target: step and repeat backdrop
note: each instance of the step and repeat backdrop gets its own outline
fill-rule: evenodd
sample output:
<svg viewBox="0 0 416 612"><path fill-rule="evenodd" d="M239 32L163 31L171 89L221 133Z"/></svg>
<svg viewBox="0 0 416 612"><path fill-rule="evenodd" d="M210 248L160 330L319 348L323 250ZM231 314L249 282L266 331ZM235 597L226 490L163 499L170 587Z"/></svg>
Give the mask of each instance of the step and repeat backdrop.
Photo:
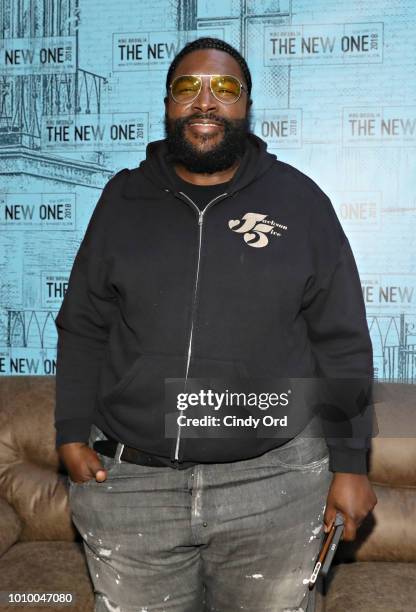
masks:
<svg viewBox="0 0 416 612"><path fill-rule="evenodd" d="M0 375L46 375L55 374L57 337L54 322L67 286L70 269L103 185L120 168L138 166L149 141L163 138L164 82L169 63L186 42L205 35L222 38L242 51L254 76L252 130L267 142L269 150L312 177L330 197L356 255L374 350L376 376L382 380L416 382L416 10L414 0L223 0L117 0L0 0Z"/></svg>

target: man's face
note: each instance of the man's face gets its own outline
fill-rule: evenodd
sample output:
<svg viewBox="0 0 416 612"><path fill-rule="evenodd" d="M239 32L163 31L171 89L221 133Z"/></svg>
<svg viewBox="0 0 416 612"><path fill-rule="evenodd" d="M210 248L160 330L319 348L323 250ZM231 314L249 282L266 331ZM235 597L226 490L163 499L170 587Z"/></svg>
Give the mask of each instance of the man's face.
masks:
<svg viewBox="0 0 416 612"><path fill-rule="evenodd" d="M238 101L233 104L225 104L217 100L210 91L209 78L203 78L201 91L197 98L191 102L183 104L175 102L170 94L165 102L165 126L168 147L176 162L181 164L191 172L200 173L212 173L230 168L238 158L243 156L249 125L249 104L247 92L243 90ZM246 88L246 83L238 62L227 53L214 49L205 49L191 52L183 58L176 68L172 76L172 81L176 76L193 74L216 75L220 74L236 76ZM212 121L215 125L197 125L198 121Z"/></svg>

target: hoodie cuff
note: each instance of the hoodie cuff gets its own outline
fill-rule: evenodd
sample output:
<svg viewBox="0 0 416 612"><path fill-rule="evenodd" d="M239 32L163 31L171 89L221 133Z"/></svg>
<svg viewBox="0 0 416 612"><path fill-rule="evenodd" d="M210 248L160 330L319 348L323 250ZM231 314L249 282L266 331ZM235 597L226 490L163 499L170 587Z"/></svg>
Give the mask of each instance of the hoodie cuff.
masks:
<svg viewBox="0 0 416 612"><path fill-rule="evenodd" d="M368 449L354 449L329 447L329 464L328 469L332 472L337 472L361 474L368 474Z"/></svg>
<svg viewBox="0 0 416 612"><path fill-rule="evenodd" d="M91 429L91 423L90 419L65 419L67 420L62 420L55 423L56 435L56 442L55 446L56 450L60 446L67 443L77 442L88 443Z"/></svg>

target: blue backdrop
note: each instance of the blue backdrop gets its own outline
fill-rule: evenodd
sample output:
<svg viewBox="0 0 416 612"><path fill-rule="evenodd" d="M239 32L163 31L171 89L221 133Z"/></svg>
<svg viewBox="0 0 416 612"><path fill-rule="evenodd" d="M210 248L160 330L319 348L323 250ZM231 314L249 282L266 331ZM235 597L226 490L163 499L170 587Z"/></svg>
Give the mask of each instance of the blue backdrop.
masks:
<svg viewBox="0 0 416 612"><path fill-rule="evenodd" d="M416 195L415 155L416 137L416 3L411 0L349 0L159 0L153 3L139 0L0 0L0 374L55 374L56 336L54 320L63 297L73 260L102 187L111 175L123 167L135 167L143 157L147 142L163 137L163 101L166 70L173 56L188 41L203 35L221 37L243 52L253 73L253 131L268 142L269 149L313 178L330 197L354 250L360 274L374 349L376 376L384 380L416 381L416 265L415 261Z"/></svg>

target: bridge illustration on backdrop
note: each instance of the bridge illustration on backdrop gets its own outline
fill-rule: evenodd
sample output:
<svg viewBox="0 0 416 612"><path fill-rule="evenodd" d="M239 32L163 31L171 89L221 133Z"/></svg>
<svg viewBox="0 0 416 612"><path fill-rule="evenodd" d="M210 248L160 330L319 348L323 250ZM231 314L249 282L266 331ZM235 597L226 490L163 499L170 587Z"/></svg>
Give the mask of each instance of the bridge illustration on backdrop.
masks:
<svg viewBox="0 0 416 612"><path fill-rule="evenodd" d="M384 315L368 314L367 318L374 354L375 378L380 381L416 384L416 322L406 320L406 315L402 313L398 315ZM19 310L9 309L7 315L6 344L10 351L15 347L27 347L54 348L56 344L56 333L54 321L57 311L45 309L39 310Z"/></svg>

